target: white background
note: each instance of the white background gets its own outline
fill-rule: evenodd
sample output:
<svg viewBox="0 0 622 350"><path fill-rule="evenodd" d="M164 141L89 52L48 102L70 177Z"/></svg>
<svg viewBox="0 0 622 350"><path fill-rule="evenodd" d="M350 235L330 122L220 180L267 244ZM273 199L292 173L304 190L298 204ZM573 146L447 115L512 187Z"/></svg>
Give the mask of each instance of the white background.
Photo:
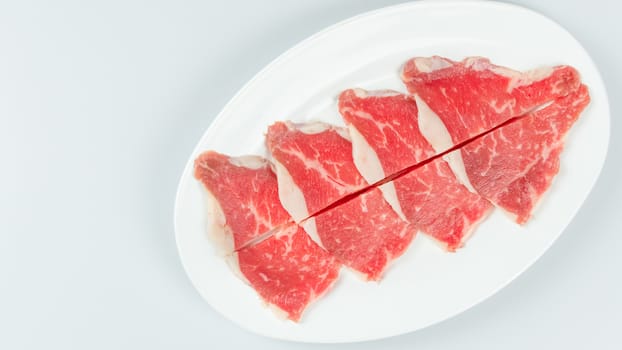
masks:
<svg viewBox="0 0 622 350"><path fill-rule="evenodd" d="M219 110L247 80L286 49L324 27L361 12L389 5L399 1L177 1L90 1L0 1L0 249L0 349L182 349L318 347L271 340L250 334L218 315L198 295L183 272L174 243L172 214L176 185L189 153ZM365 349L384 347L407 349L523 349L527 348L614 349L621 348L622 304L622 172L622 124L617 117L622 111L622 28L619 17L620 7L613 1L532 1L517 1L558 21L586 47L599 67L610 95L612 136L608 158L599 181L578 215L555 245L532 268L495 296L457 317L418 332L379 341L350 345L330 345L322 348Z"/></svg>

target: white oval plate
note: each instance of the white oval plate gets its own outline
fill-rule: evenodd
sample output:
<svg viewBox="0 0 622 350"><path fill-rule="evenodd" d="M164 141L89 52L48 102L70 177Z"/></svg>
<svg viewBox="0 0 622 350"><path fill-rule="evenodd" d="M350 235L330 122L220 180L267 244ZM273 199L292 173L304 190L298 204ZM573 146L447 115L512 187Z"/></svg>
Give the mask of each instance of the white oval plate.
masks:
<svg viewBox="0 0 622 350"><path fill-rule="evenodd" d="M183 264L196 289L218 312L246 329L265 336L305 342L347 342L382 338L413 331L449 318L481 302L509 283L538 259L564 230L584 201L596 180L605 159L609 135L609 110L605 88L597 70L587 53L569 33L548 18L521 7L490 2L417 2L381 9L351 18L318 33L283 54L259 73L233 97L203 136L188 161L178 188L175 211L176 239ZM475 55L489 57L494 63L518 69L528 69L541 65L570 64L577 68L590 89L592 102L570 133L558 176L528 225L519 228L498 211L482 224L463 250L453 254L446 253L420 235L404 256L397 260L380 283L365 283L342 269L341 278L330 293L309 308L299 324L277 319L262 303L254 291L235 276L215 251L206 237L206 210L201 186L192 176L193 159L202 151L212 149L232 155L265 154L263 135L268 125L277 120L321 120L342 125L336 106L336 97L341 90L352 87L405 90L399 79L398 71L402 63L410 57L436 54L458 60L466 56Z"/></svg>

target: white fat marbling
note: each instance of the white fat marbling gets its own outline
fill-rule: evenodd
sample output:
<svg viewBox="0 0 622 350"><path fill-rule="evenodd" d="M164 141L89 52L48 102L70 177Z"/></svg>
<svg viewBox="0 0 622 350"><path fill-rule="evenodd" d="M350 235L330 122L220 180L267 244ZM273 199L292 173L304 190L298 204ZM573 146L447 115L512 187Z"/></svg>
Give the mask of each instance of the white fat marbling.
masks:
<svg viewBox="0 0 622 350"><path fill-rule="evenodd" d="M222 255L228 254L234 251L234 243L232 234L229 231L226 226L226 218L219 203L210 191L205 191L206 195L207 209L207 231L208 239L213 242L217 254Z"/></svg>
<svg viewBox="0 0 622 350"><path fill-rule="evenodd" d="M418 109L418 123L421 133L432 146L437 154L444 152L453 147L454 144L446 127L442 121L438 116L416 93L414 97L416 101ZM459 181L472 192L476 193L466 173L460 151L455 151L448 154L443 157L447 162Z"/></svg>
<svg viewBox="0 0 622 350"><path fill-rule="evenodd" d="M349 123L348 128L352 140L353 150L353 159L356 167L368 183L372 184L385 178L386 176L380 161L376 153L357 129ZM385 199L402 219L406 221L406 219L399 202L393 182L389 182L379 187L382 192Z"/></svg>
<svg viewBox="0 0 622 350"><path fill-rule="evenodd" d="M250 169L259 169L265 166L267 162L267 160L259 156L249 155L247 156L233 157L229 159L229 162L234 165L240 167L244 167Z"/></svg>

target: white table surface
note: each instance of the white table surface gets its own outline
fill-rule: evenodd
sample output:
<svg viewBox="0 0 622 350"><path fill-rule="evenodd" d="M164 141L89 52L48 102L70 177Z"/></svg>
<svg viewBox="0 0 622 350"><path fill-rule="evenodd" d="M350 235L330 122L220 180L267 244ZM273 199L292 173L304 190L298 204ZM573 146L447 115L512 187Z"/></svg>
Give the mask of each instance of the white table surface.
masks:
<svg viewBox="0 0 622 350"><path fill-rule="evenodd" d="M188 155L212 119L237 90L261 68L291 46L324 27L361 12L389 5L399 1L236 1L61 1L4 1L0 3L0 293L0 349L151 349L290 348L294 346L309 349L320 346L277 341L247 333L212 310L193 289L181 266L174 242L172 214L176 184ZM495 296L455 318L417 332L380 341L346 345L329 345L321 348L350 349L396 348L403 349L524 349L528 348L621 349L622 303L622 124L617 116L622 112L622 26L618 15L622 8L613 1L515 1L542 12L562 24L586 47L600 69L609 92L612 120L610 151L600 179L586 203L557 243L529 270Z"/></svg>

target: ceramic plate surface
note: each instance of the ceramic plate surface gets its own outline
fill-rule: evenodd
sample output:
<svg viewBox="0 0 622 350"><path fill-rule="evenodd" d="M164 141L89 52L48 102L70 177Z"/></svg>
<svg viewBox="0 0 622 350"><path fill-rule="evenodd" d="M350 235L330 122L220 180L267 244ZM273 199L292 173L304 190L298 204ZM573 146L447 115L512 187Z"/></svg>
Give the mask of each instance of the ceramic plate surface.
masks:
<svg viewBox="0 0 622 350"><path fill-rule="evenodd" d="M265 336L305 342L347 342L381 338L413 331L447 319L485 300L506 285L535 262L561 234L579 209L596 181L606 156L609 134L609 110L606 91L596 67L584 49L568 32L546 17L521 7L490 2L435 2L411 3L382 9L354 17L322 31L287 51L259 73L237 93L221 112L203 136L189 159L179 184L175 209L176 239L183 264L196 289L213 308L242 327ZM545 65L568 64L576 67L590 90L592 101L568 136L559 174L527 225L519 228L498 209L482 224L464 248L455 253L446 253L421 235L415 239L406 253L393 264L380 283L365 283L344 269L332 291L309 308L299 324L278 319L263 304L255 292L234 275L207 239L207 222L203 188L192 176L193 159L202 151L211 149L232 155L256 154L265 155L264 134L268 125L278 120L306 121L317 120L343 125L336 108L336 99L340 91L353 87L406 91L399 79L399 68L409 57L439 55L456 60L475 55L489 57L493 63L523 70Z"/></svg>

